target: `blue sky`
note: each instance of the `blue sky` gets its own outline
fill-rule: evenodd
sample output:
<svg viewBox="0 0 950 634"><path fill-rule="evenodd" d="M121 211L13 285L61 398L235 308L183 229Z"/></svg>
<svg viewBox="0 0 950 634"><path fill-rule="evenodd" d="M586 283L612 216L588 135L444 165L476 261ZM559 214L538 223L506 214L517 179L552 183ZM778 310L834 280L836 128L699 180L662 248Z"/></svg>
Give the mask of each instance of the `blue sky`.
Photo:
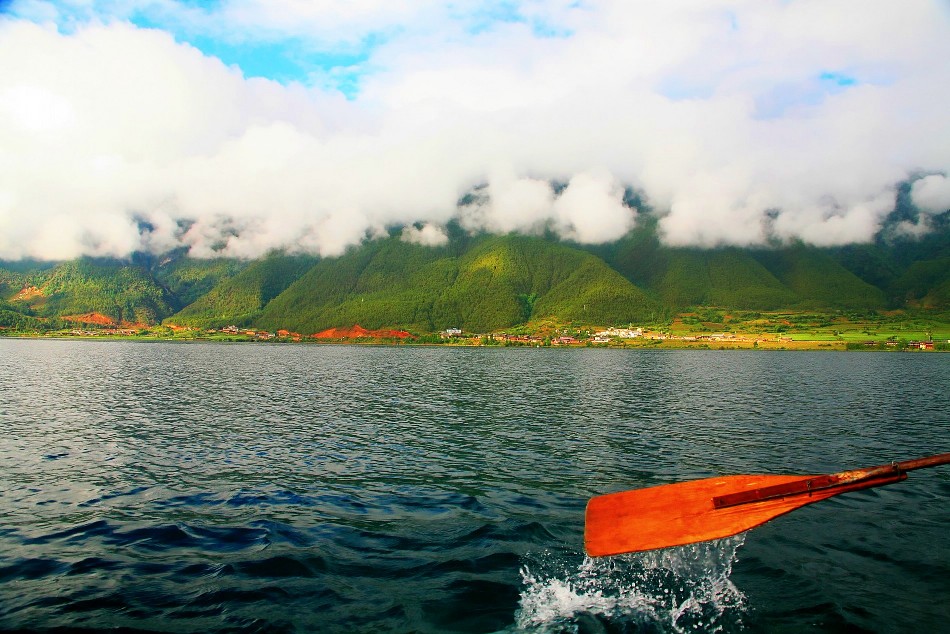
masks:
<svg viewBox="0 0 950 634"><path fill-rule="evenodd" d="M144 29L157 29L170 33L178 42L186 43L227 64L238 66L246 77L263 77L283 83L296 82L310 84L318 76L327 88L339 89L352 98L358 91L360 77L369 70L365 66L376 46L387 37L385 33L367 32L353 42L324 42L309 39L299 33L270 33L263 37L230 36L225 29L210 29L198 22L189 22L188 16L202 15L208 22L214 22L225 2L213 0L203 2L188 0L174 0L169 3L131 2L127 3L96 0L81 4L66 2L35 3L4 0L0 5L8 14L40 23L51 21L64 33L74 32L76 28L94 22L126 21Z"/></svg>
<svg viewBox="0 0 950 634"><path fill-rule="evenodd" d="M196 255L212 255L211 245L226 243L226 254L251 257L277 247L333 255L394 225L416 225L406 239L437 245L451 219L473 230L532 233L542 228L578 242L595 243L618 239L638 221L622 199L630 186L656 211L662 239L671 245L746 245L793 239L821 245L869 241L894 205L895 187L911 178L922 220L905 231L924 233L930 215L950 208L950 125L945 105L950 99L950 5L944 0L501 0L220 0L212 2L173 0L12 0L0 6L0 258L110 255L187 246ZM480 204L458 208L456 202L477 186Z"/></svg>
<svg viewBox="0 0 950 634"><path fill-rule="evenodd" d="M338 90L352 100L359 92L362 78L373 71L372 57L381 45L419 28L409 20L360 23L356 20L346 23L339 34L308 33L306 28L295 29L290 23L282 29L266 29L256 32L253 27L230 33L226 23L228 11L240 4L226 0L167 0L163 2L107 0L48 2L0 0L0 9L13 16L41 23L52 22L64 33L69 33L85 24L121 20L145 29L158 29L172 34L178 42L186 43L228 64L238 66L246 77L263 77L283 83L296 82ZM478 37L510 24L524 25L536 38L563 38L571 36L572 30L551 17L524 10L528 4L512 0L486 0L479 2L448 2L435 11L443 21L438 25L456 37ZM568 10L582 10L583 4L578 1L565 4ZM405 14L411 19L415 12L410 11Z"/></svg>
<svg viewBox="0 0 950 634"><path fill-rule="evenodd" d="M311 41L298 34L277 35L260 39L234 39L218 34L206 33L175 21L163 20L161 14L149 11L147 7L130 14L129 21L139 27L165 30L173 34L176 40L194 46L207 55L216 57L226 64L238 66L246 77L262 77L283 83L296 82L305 84L320 83L323 88L339 90L349 97L355 97L359 90L360 78L369 70L367 64L375 48L386 39L386 34L370 32L351 42L329 42ZM182 2L207 13L209 17L214 16L214 10L220 3Z"/></svg>

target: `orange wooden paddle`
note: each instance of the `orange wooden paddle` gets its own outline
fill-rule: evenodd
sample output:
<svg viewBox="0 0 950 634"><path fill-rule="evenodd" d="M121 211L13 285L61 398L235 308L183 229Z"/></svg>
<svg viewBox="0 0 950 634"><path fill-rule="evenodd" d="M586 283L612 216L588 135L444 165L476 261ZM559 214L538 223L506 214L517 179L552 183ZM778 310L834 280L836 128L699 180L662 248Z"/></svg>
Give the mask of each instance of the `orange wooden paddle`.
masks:
<svg viewBox="0 0 950 634"><path fill-rule="evenodd" d="M908 471L950 463L949 453L904 462L819 476L785 475L738 475L717 477L603 495L592 498L587 505L585 527L585 549L590 556L603 556L663 548L722 538L745 531L798 508L846 492L889 484L906 479Z"/></svg>

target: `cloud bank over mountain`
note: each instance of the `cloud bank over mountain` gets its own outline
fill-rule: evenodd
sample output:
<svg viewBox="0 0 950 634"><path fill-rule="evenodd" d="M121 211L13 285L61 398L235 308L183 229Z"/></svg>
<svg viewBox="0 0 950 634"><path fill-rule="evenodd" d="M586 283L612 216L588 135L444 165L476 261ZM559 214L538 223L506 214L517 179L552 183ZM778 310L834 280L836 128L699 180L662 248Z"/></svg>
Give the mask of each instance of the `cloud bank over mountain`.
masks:
<svg viewBox="0 0 950 634"><path fill-rule="evenodd" d="M634 225L637 215L622 203L629 187L650 203L666 243L676 245L759 244L775 238L827 245L869 240L895 205L895 186L910 179L921 219L907 231L925 231L929 216L950 209L950 64L950 6L940 0L911 0L901 3L849 0L530 1L498 4L360 0L348 3L224 0L204 9L171 0L75 3L14 2L0 16L0 258L66 258L190 247L193 254L253 257L278 247L332 256L392 225L414 225L405 238L429 245L444 241L443 225L454 219L471 230L535 232L545 229L586 244L618 239ZM273 53L273 70L257 65ZM243 61L240 49L261 53Z"/></svg>

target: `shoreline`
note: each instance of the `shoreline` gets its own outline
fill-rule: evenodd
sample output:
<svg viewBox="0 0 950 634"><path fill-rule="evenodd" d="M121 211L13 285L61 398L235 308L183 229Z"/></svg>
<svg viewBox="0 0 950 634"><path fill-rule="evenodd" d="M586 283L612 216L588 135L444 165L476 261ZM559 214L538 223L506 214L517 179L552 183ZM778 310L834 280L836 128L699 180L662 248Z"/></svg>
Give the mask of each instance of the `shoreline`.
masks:
<svg viewBox="0 0 950 634"><path fill-rule="evenodd" d="M946 343L930 349L888 346L881 340L872 345L862 344L857 348L854 342L840 341L808 340L728 339L720 341L696 341L677 339L635 339L605 343L600 342L554 343L547 345L534 345L518 342L492 341L486 344L480 340L433 342L429 341L346 339L333 340L323 339L306 339L297 341L280 339L261 340L248 337L196 337L133 335L83 335L24 333L0 333L1 339L51 340L60 341L117 341L140 342L262 344L293 345L361 345L421 347L488 348L602 349L623 350L715 350L800 351L877 352L947 352Z"/></svg>

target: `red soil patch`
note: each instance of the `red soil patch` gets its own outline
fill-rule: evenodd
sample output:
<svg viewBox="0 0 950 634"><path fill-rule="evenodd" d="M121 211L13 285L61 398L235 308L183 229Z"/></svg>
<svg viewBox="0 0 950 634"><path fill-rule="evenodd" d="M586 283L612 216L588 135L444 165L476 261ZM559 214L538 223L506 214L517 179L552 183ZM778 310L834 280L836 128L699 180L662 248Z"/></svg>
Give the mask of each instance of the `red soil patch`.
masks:
<svg viewBox="0 0 950 634"><path fill-rule="evenodd" d="M360 338L389 339L396 338L403 339L411 336L409 332L398 330L389 330L385 329L375 330L368 330L358 325L355 325L349 328L331 328L309 336L315 339L353 339Z"/></svg>
<svg viewBox="0 0 950 634"><path fill-rule="evenodd" d="M100 313L94 312L76 315L64 315L60 319L81 323L105 326L116 326L116 323L109 317Z"/></svg>
<svg viewBox="0 0 950 634"><path fill-rule="evenodd" d="M31 299L38 296L43 297L43 292L37 286L27 286L22 289L13 297L11 301L22 301Z"/></svg>
<svg viewBox="0 0 950 634"><path fill-rule="evenodd" d="M109 317L101 313L93 312L82 314L61 316L60 318L64 320L78 323L109 327L119 327L130 330L134 329L139 330L147 329L151 326L145 323L122 321L121 323L117 323Z"/></svg>

